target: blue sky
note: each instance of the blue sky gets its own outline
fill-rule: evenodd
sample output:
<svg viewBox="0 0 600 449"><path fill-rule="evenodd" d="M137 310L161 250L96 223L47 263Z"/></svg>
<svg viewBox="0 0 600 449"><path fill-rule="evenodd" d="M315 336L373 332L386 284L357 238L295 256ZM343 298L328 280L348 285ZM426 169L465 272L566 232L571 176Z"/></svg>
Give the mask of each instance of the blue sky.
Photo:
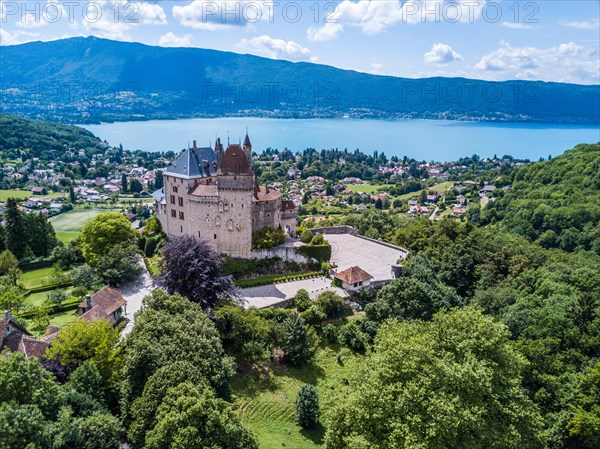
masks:
<svg viewBox="0 0 600 449"><path fill-rule="evenodd" d="M79 1L59 0L21 1L0 0L0 45L11 45L37 40L52 40L65 37L93 35L118 40L143 42L150 45L199 47L253 54L272 58L313 62L370 73L405 77L456 76L493 80L521 79L600 84L600 1L545 0L539 1L439 0L416 1L396 0L290 1L280 0L112 1Z"/></svg>

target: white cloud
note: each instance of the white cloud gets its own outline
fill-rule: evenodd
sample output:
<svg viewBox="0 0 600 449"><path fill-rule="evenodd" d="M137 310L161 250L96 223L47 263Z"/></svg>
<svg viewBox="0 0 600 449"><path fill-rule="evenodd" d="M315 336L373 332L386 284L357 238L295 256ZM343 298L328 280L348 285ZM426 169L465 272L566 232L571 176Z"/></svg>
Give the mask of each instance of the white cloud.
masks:
<svg viewBox="0 0 600 449"><path fill-rule="evenodd" d="M556 47L541 49L533 47L512 47L509 43L502 41L498 49L483 56L479 62L475 65L474 69L486 73L488 79L515 79L542 80L560 82L568 82L586 84L600 84L600 62L596 51L592 49L587 49L572 42L562 44Z"/></svg>
<svg viewBox="0 0 600 449"><path fill-rule="evenodd" d="M15 31L11 33L1 28L0 29L0 46L15 45L36 40L40 40L39 37L40 35L38 33L34 33L22 31Z"/></svg>
<svg viewBox="0 0 600 449"><path fill-rule="evenodd" d="M159 41L159 46L164 47L192 47L192 34L187 34L182 36L178 36L171 32L168 32L167 34L160 36Z"/></svg>
<svg viewBox="0 0 600 449"><path fill-rule="evenodd" d="M375 71L377 72L381 70L384 66L383 64L379 63L373 63L372 65L371 63L371 68Z"/></svg>
<svg viewBox="0 0 600 449"><path fill-rule="evenodd" d="M310 50L293 41L286 41L282 39L276 39L266 35L249 39L244 39L236 45L240 50L255 54L266 56L273 59L284 59L294 61L314 61L317 59L311 56Z"/></svg>
<svg viewBox="0 0 600 449"><path fill-rule="evenodd" d="M173 17L182 25L190 28L213 31L225 29L237 26L242 26L251 25L262 20L271 20L274 14L275 8L272 0L255 1L253 0L223 0L219 1L209 0L196 0L183 6L177 5L173 6L172 11Z"/></svg>
<svg viewBox="0 0 600 449"><path fill-rule="evenodd" d="M415 24L429 22L473 22L479 19L488 0L475 1L465 0L411 0L407 1L399 0L343 0L336 9L327 16L325 25L318 27L310 27L307 31L307 37L312 41L324 41L334 39L347 27L359 28L365 35L371 35L383 32L401 23L406 24Z"/></svg>
<svg viewBox="0 0 600 449"><path fill-rule="evenodd" d="M161 6L157 4L137 1L138 2L132 2L128 0L97 0L89 4L95 6L87 13L91 16L82 20L83 29L87 32L96 36L110 39L128 41L133 40L128 33L132 28L141 25L162 25L167 23L166 14ZM96 19L96 7L101 7L101 12Z"/></svg>
<svg viewBox="0 0 600 449"><path fill-rule="evenodd" d="M516 22L506 22L506 21L501 23L502 26L507 28L514 29L534 29L538 27L532 25Z"/></svg>
<svg viewBox="0 0 600 449"><path fill-rule="evenodd" d="M578 29L591 30L598 30L600 27L600 19L590 19L592 20L570 21L564 21L558 22L564 26Z"/></svg>
<svg viewBox="0 0 600 449"><path fill-rule="evenodd" d="M424 54L424 61L427 63L440 64L446 64L463 59L461 55L452 49L449 45L441 43L433 44L431 51Z"/></svg>

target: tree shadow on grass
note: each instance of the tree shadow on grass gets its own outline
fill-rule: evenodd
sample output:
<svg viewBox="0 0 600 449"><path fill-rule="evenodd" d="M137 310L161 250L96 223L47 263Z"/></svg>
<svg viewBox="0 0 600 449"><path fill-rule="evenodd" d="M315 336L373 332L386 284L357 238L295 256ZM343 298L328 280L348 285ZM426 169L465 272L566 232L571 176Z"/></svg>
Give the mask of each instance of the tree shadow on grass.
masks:
<svg viewBox="0 0 600 449"><path fill-rule="evenodd" d="M279 388L269 367L265 366L258 366L254 365L241 368L240 373L232 380L232 385L237 392L238 395L249 396L255 396L264 391L274 391Z"/></svg>
<svg viewBox="0 0 600 449"><path fill-rule="evenodd" d="M280 365L276 370L277 375L286 375L308 384L316 385L318 380L325 378L325 372L322 367L317 364L313 361L305 365L297 367L286 365Z"/></svg>
<svg viewBox="0 0 600 449"><path fill-rule="evenodd" d="M304 437L310 440L314 443L318 445L322 445L324 441L325 429L319 422L314 428L308 429L301 429L300 432Z"/></svg>

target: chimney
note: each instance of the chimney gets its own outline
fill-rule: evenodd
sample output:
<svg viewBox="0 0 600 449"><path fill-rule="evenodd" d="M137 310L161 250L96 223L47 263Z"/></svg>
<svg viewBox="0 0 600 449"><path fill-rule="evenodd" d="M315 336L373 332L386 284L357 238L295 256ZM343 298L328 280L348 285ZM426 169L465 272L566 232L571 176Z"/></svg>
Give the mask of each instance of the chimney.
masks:
<svg viewBox="0 0 600 449"><path fill-rule="evenodd" d="M86 307L88 310L92 308L92 299L91 295L86 295L85 299L86 301Z"/></svg>

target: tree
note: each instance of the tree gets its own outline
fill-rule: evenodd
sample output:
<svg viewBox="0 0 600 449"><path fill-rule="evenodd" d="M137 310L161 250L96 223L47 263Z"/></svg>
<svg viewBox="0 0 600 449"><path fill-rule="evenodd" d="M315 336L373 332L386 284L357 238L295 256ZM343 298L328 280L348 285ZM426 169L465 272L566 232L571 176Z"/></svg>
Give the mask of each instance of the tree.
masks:
<svg viewBox="0 0 600 449"><path fill-rule="evenodd" d="M74 190L73 186L70 186L69 189L69 199L72 204L75 204L77 201L77 197Z"/></svg>
<svg viewBox="0 0 600 449"><path fill-rule="evenodd" d="M311 300L308 292L304 289L299 289L294 298L294 304L298 311L302 312L308 309L311 305Z"/></svg>
<svg viewBox="0 0 600 449"><path fill-rule="evenodd" d="M66 300L68 296L64 290L53 290L47 295L47 300L52 306L59 307L61 306L62 302Z"/></svg>
<svg viewBox="0 0 600 449"><path fill-rule="evenodd" d="M195 369L217 393L220 397L229 398L229 378L235 372L233 360L225 355L218 332L214 324L197 304L191 303L180 295L167 295L163 290L156 290L149 296L144 298L142 310L136 316L136 324L126 341L125 366L122 375L121 408L126 426L130 423L131 405L136 398L142 394L144 386L150 377L159 369L179 361L185 361L193 365Z"/></svg>
<svg viewBox="0 0 600 449"><path fill-rule="evenodd" d="M213 391L205 384L184 383L168 390L163 402L158 407L155 427L148 431L146 441L145 449L176 449L180 448L193 449L204 449L209 447L227 449L257 449L258 445L253 435L240 424L236 414L228 403L214 395Z"/></svg>
<svg viewBox="0 0 600 449"><path fill-rule="evenodd" d="M156 171L154 187L157 190L162 189L164 186L164 182L163 171L159 170Z"/></svg>
<svg viewBox="0 0 600 449"><path fill-rule="evenodd" d="M334 292L330 291L325 291L318 296L314 304L325 314L327 318L331 318L336 316L340 314L344 307L344 299L340 296Z"/></svg>
<svg viewBox="0 0 600 449"><path fill-rule="evenodd" d="M121 213L115 212L106 212L98 215L84 225L81 232L81 245L83 256L88 264L95 266L100 257L109 254L116 245L123 244L128 245L134 243L138 233L132 228L130 223Z"/></svg>
<svg viewBox="0 0 600 449"><path fill-rule="evenodd" d="M8 198L5 216L5 227L6 235L5 240L6 248L12 252L17 259L21 260L24 256L27 250L27 245L28 237L26 233L25 222L23 215L18 209L17 201L13 198Z"/></svg>
<svg viewBox="0 0 600 449"><path fill-rule="evenodd" d="M104 403L104 398L102 393L103 389L103 382L102 375L91 361L86 360L69 375L69 385L76 391L82 394L87 394L99 403Z"/></svg>
<svg viewBox="0 0 600 449"><path fill-rule="evenodd" d="M128 182L127 177L125 173L124 172L121 176L121 192L123 193L127 193L128 191Z"/></svg>
<svg viewBox="0 0 600 449"><path fill-rule="evenodd" d="M430 322L389 322L380 328L374 350L351 379L348 386L341 388L328 415L328 423L324 447L331 449L350 447L380 449L392 447L431 448L450 447L539 448L544 447L541 416L521 386L522 374L526 361L510 342L510 333L506 327L473 308L437 313Z"/></svg>
<svg viewBox="0 0 600 449"><path fill-rule="evenodd" d="M314 338L309 332L303 320L296 312L280 324L279 329L279 344L284 353L283 359L293 365L301 365L309 361L314 354L315 349L314 342Z"/></svg>
<svg viewBox="0 0 600 449"><path fill-rule="evenodd" d="M600 362L595 364L591 370L586 375L582 376L581 383L579 387L580 399L573 419L569 422L567 427L571 435L579 439L585 448L595 448L600 447Z"/></svg>
<svg viewBox="0 0 600 449"><path fill-rule="evenodd" d="M11 251L5 250L0 253L0 277L6 276L10 284L15 284L20 274L19 264L17 259Z"/></svg>
<svg viewBox="0 0 600 449"><path fill-rule="evenodd" d="M125 283L130 282L136 279L143 269L139 262L139 256L135 248L130 244L118 244L113 247L111 252L100 257L97 262L97 271L100 275L105 283L111 286L115 287Z"/></svg>
<svg viewBox="0 0 600 449"><path fill-rule="evenodd" d="M123 362L122 351L120 344L120 336L118 331L112 328L107 320L97 320L90 322L78 319L72 322L63 328L46 352L46 358L59 360L71 373L86 362L91 361L102 377L103 394L109 404L114 402L116 398L116 391L120 378L120 373Z"/></svg>
<svg viewBox="0 0 600 449"><path fill-rule="evenodd" d="M257 311L245 309L235 304L227 303L217 308L214 312L213 319L222 339L224 349L231 355L234 356L239 363L244 364L269 358L271 351L271 339L272 327L271 323L259 315Z"/></svg>
<svg viewBox="0 0 600 449"><path fill-rule="evenodd" d="M95 290L99 289L102 285L102 281L101 277L97 274L96 270L87 264L84 264L76 268L71 271L71 275L73 280L73 285L76 287L81 287L87 290Z"/></svg>
<svg viewBox="0 0 600 449"><path fill-rule="evenodd" d="M296 420L301 427L306 428L312 428L316 426L319 421L319 396L315 387L309 384L305 384L301 386L295 402L296 412Z"/></svg>
<svg viewBox="0 0 600 449"><path fill-rule="evenodd" d="M231 280L222 276L220 270L224 260L204 241L192 236L181 236L173 238L163 246L163 257L160 263L161 274L158 283L170 293L179 293L193 302L200 304L203 309L212 309L218 300L226 298L234 294L234 286Z"/></svg>

